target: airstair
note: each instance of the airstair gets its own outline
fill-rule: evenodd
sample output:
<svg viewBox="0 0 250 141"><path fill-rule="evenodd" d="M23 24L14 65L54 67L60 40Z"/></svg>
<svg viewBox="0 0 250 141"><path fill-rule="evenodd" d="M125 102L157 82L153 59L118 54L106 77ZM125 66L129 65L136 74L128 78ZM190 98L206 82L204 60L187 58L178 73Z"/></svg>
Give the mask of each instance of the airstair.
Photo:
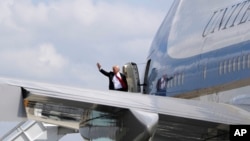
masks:
<svg viewBox="0 0 250 141"><path fill-rule="evenodd" d="M42 141L57 141L65 135L69 133L75 133L79 131L75 131L77 130L61 127L55 125L47 124L44 123L31 120L27 121L21 122L19 124L7 133L1 138L0 139L2 141L33 141L37 140Z"/></svg>

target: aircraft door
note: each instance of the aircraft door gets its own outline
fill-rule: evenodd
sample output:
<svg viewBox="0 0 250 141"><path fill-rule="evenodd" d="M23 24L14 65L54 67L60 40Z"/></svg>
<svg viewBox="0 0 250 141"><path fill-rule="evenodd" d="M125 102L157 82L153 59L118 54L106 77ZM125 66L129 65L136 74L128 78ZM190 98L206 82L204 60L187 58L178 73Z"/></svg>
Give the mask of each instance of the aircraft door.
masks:
<svg viewBox="0 0 250 141"><path fill-rule="evenodd" d="M143 90L143 94L148 94L149 92L149 85L150 85L148 81L149 81L149 76L148 78L149 72L151 61L151 59L147 61L147 64L145 70L144 77Z"/></svg>
<svg viewBox="0 0 250 141"><path fill-rule="evenodd" d="M126 76L128 85L128 91L131 92L137 92L137 93L141 92L140 83L139 73L136 63L130 62L128 63L126 63L123 67L123 72Z"/></svg>

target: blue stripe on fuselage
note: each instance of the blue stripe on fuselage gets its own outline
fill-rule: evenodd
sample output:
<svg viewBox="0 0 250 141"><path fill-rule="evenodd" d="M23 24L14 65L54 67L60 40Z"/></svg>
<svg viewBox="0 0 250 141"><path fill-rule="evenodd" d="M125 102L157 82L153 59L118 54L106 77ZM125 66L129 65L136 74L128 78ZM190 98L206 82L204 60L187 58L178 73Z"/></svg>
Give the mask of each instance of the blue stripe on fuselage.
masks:
<svg viewBox="0 0 250 141"><path fill-rule="evenodd" d="M153 81L152 85L156 85L158 80L163 76L166 75L169 77L174 77L174 79L168 81L167 93L162 92L158 93L157 92L156 86L152 86L149 93L158 95L175 96L179 96L186 93L195 92L202 89L207 89L226 84L234 83L234 82L250 78L249 67L247 63L250 61L248 57L250 53L250 41L246 41L241 43L222 48L217 50L202 54L187 58L179 59L175 59L170 57L167 53L167 51L162 52L161 47L155 47L155 52L150 56L152 68L156 69L156 77ZM229 73L229 67L232 67L233 63L234 59L236 59L236 69L235 71L231 68ZM222 67L223 71L220 75L220 65L221 61L223 65ZM241 61L240 65L240 69L238 69L238 60L239 56ZM226 60L225 71L224 73L224 63ZM245 56L245 60L243 60L243 56ZM231 65L229 65L230 59L231 61ZM165 46L162 43L161 46ZM243 65L243 61L245 64ZM177 82L182 81L184 82Z"/></svg>

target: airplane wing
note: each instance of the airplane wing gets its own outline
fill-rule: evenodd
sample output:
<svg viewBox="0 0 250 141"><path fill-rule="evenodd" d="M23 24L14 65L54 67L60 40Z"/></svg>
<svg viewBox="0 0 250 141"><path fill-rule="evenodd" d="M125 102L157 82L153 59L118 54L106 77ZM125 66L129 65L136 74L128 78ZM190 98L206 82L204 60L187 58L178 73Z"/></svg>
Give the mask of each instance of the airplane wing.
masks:
<svg viewBox="0 0 250 141"><path fill-rule="evenodd" d="M95 139L101 137L107 137L116 140L146 140L150 139L155 140L195 140L206 140L211 139L228 140L229 136L229 125L240 124L250 124L250 113L233 105L192 100L157 96L126 92L110 91L100 91L76 88L40 83L1 78L0 79L1 105L1 113L5 113L0 118L3 121L20 119L22 120L29 119L57 125L78 130L85 139ZM6 112L6 108L11 109Z"/></svg>

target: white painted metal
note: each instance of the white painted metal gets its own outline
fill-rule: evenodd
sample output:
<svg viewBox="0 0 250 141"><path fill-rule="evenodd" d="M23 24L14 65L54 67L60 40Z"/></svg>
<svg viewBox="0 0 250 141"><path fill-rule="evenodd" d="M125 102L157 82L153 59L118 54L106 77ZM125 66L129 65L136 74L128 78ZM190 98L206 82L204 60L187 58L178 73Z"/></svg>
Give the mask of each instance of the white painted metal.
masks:
<svg viewBox="0 0 250 141"><path fill-rule="evenodd" d="M25 122L21 122L15 127L5 135L3 136L1 140L6 141L31 141L35 139L45 132L46 131L46 127L40 122L31 121L27 121Z"/></svg>
<svg viewBox="0 0 250 141"><path fill-rule="evenodd" d="M22 94L21 92L21 88L19 87L2 84L0 86L0 97L1 95L0 102L0 109L1 113L0 120L3 121L22 121L26 120L26 116L24 107L23 102ZM7 109L9 110L6 110Z"/></svg>
<svg viewBox="0 0 250 141"><path fill-rule="evenodd" d="M130 92L134 92L138 93L141 92L140 85L140 79L138 69L136 64L131 62L127 63L123 66L123 72L126 76L127 80L129 93Z"/></svg>
<svg viewBox="0 0 250 141"><path fill-rule="evenodd" d="M193 119L213 122L227 124L250 124L250 112L246 111L235 106L223 103L218 103L202 101L190 100L175 98L167 97L163 97L148 95L144 95L131 93L127 93L114 91L100 91L84 89L68 87L56 85L52 85L40 83L0 78L0 83L7 84L13 86L22 87L27 90L32 94L36 94L40 96L47 97L61 98L69 100L81 102L84 104L84 102L93 103L103 105L108 105L110 106L136 110L167 115L171 115L179 117L185 117Z"/></svg>
<svg viewBox="0 0 250 141"><path fill-rule="evenodd" d="M228 125L231 124L250 124L250 113L246 110L240 108L231 104L223 103L212 102L192 100L183 99L167 97L162 97L149 95L135 94L130 92L106 91L101 91L91 90L76 88L54 85L45 84L33 82L5 79L0 79L0 83L8 85L13 88L17 87L21 87L27 91L29 95L26 99L34 102L38 102L48 103L53 102L56 104L64 103L65 106L73 106L72 101L81 105L84 107L91 107L91 110L95 110L96 107L100 108L101 107L106 108L103 106L115 107L123 109L129 109L140 123L145 124L145 127L153 128L157 120L154 115L154 114L144 117L142 116L148 113L155 113L155 115L159 115L159 124L169 123L169 121L173 121L173 123L177 123L180 119L181 121L185 120L188 124L184 124L185 126L191 124L196 120L198 122L194 125L200 125L201 121L205 123L199 127L203 127L205 124L209 124L204 128L208 129L210 124L208 122L224 124ZM21 134L24 136L19 136L21 141L30 140L31 136L27 136L27 134ZM43 120L43 117L36 116L37 120L39 121ZM56 120L47 123L55 124L59 121ZM205 133L201 133L194 136L197 137ZM68 127L64 122L61 126ZM97 133L92 130L87 130L92 133ZM59 132L58 133L53 135L64 135ZM239 99L233 101L239 103ZM52 137L53 141L58 139ZM184 127L179 124L178 123L179 127ZM67 131L63 133L71 133ZM189 136L189 132L185 135ZM48 131L47 131L47 133L53 133ZM91 129L97 129L96 127ZM29 110L26 111L29 113ZM86 130L89 128L85 128ZM162 130L161 128L158 130ZM181 132L185 130L181 130ZM83 136L85 135L81 134Z"/></svg>
<svg viewBox="0 0 250 141"><path fill-rule="evenodd" d="M2 141L32 141L37 140L52 141L56 141L58 140L68 133L72 133L75 131L70 129L61 128L55 125L47 124L40 122L38 122L31 120L25 122L21 122L15 127L7 133L1 138L0 139Z"/></svg>

